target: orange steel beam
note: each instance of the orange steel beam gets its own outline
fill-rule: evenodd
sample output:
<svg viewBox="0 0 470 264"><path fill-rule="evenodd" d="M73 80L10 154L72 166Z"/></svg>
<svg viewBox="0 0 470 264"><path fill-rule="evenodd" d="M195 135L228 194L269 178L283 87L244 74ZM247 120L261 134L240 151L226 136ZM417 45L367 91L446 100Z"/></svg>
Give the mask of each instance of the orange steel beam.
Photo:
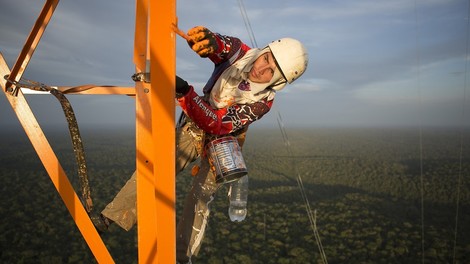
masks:
<svg viewBox="0 0 470 264"><path fill-rule="evenodd" d="M78 87L74 87L62 86L58 87L58 90L62 91L66 94L71 94L102 95L123 95L134 96L135 94L135 87L130 87L108 86L98 86L90 85L85 89L81 91ZM75 88L78 88L77 91L72 90Z"/></svg>
<svg viewBox="0 0 470 264"><path fill-rule="evenodd" d="M176 263L175 241L176 240L175 193L175 122L174 118L175 110L174 88L176 66L175 57L175 37L170 27L176 21L176 8L175 1L155 0L156 1L136 0L136 19L134 61L137 72L145 72L150 68L150 83L136 82L136 98L137 190L137 202L139 257L139 263Z"/></svg>
<svg viewBox="0 0 470 264"><path fill-rule="evenodd" d="M10 73L9 79L16 81L20 79L32 56L50 20L55 9L58 4L59 0L47 0L43 8L24 45L22 50L17 59L17 60ZM11 85L9 82L3 90L7 90Z"/></svg>
<svg viewBox="0 0 470 264"><path fill-rule="evenodd" d="M52 149L26 100L21 90L16 97L5 91L7 85L5 80L1 77L0 82L3 89L4 93L12 107L32 144L57 190L89 247L92 252L99 263L114 263L112 258L90 219L78 196L75 192L62 167ZM4 57L0 53L0 77L10 73Z"/></svg>
<svg viewBox="0 0 470 264"><path fill-rule="evenodd" d="M149 263L156 262L157 256L157 247L156 211L155 190L155 181L153 175L155 151L154 142L152 136L152 111L149 92L151 88L150 83L140 82L136 82L136 161L137 183L137 216L138 258L140 263ZM134 61L137 73L146 72L146 63L148 55L147 41L149 16L149 1L145 0L136 0L136 21L135 30Z"/></svg>
<svg viewBox="0 0 470 264"><path fill-rule="evenodd" d="M78 196L75 192L63 169L54 153L22 92L20 90L17 96L11 95L7 89L12 85L1 78L0 83L6 97L17 116L26 133L56 188L80 231L95 257L101 263L114 263L108 251L101 238L97 232ZM45 30L54 12L59 0L47 0L32 29L21 51L13 68L10 70L2 54L0 54L0 77L9 74L9 80L19 80L23 74Z"/></svg>
<svg viewBox="0 0 470 264"><path fill-rule="evenodd" d="M136 20L135 29L134 50L134 54L133 61L136 67L136 72L144 72L146 68L147 52L147 42L148 22L149 18L148 13L148 5L149 1L136 0Z"/></svg>
<svg viewBox="0 0 470 264"><path fill-rule="evenodd" d="M156 182L155 196L157 203L157 222L157 241L158 263L175 263L176 257L176 237L175 188L175 100L176 50L176 38L172 26L176 21L176 1L161 0L157 1L150 1L150 37L149 41L150 55L151 94L152 110L152 126L156 152L154 175Z"/></svg>
<svg viewBox="0 0 470 264"><path fill-rule="evenodd" d="M87 89L70 91L71 87L58 87L59 90L74 94L123 94L136 96L137 192L139 263L175 263L176 258L175 171L175 107L174 92L176 65L175 35L172 30L172 25L176 23L176 1L154 0L136 0L136 27L134 57L137 72L145 72L150 66L151 83L136 82L135 88L88 85ZM115 263L110 255L68 179L29 106L21 89L15 97L6 91L12 85L1 78L0 83L6 96L61 197L98 262L103 263ZM57 5L60 0L47 0L11 72L0 53L0 77L9 74L9 80L19 80L24 72Z"/></svg>
<svg viewBox="0 0 470 264"><path fill-rule="evenodd" d="M135 87L130 87L108 86L101 86L88 85L84 86L87 89L81 89L82 87L63 86L55 87L60 91L65 94L72 94L95 95L120 95L135 96ZM30 90L26 88L22 88L23 94L51 94L46 91L40 91Z"/></svg>

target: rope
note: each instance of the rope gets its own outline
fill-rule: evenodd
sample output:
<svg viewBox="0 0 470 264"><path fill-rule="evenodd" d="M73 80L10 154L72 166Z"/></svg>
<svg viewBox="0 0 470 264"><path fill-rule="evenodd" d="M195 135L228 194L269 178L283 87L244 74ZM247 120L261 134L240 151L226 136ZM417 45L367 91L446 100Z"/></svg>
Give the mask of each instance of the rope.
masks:
<svg viewBox="0 0 470 264"><path fill-rule="evenodd" d="M296 175L296 179L305 207L313 233L315 238L322 262L326 264L328 263L327 259L316 224L316 210L312 210L305 189L302 178L298 169L295 163L296 159L292 159L294 160L294 168ZM289 156L293 158L294 157L292 151L290 147L290 142L285 129L280 112L278 111L277 121L283 137L283 140Z"/></svg>
<svg viewBox="0 0 470 264"><path fill-rule="evenodd" d="M466 94L468 74L468 65L470 25L470 0L467 9L467 28L466 37L465 72L462 105L460 135L460 140L459 163L456 196L456 210L454 232L452 263L457 263L456 259L457 249L458 228L460 204L460 197L462 182L463 151L463 137L464 131L465 109ZM421 237L422 259L422 263L424 264L425 260L425 249L424 206L424 187L423 164L423 150L422 135L421 112L419 120L420 124L419 135L420 161L421 195ZM420 67L421 69L419 50L419 32L417 8L417 4L415 0L415 12L416 34L416 52L417 68L418 70L417 75L419 99L420 110L421 108L422 101L420 79Z"/></svg>
<svg viewBox="0 0 470 264"><path fill-rule="evenodd" d="M416 60L417 72L416 76L417 80L417 86L419 101L419 137L420 171L420 180L421 214L421 260L423 264L424 264L425 260L425 238L424 217L425 219L424 212L424 186L423 163L423 154L422 131L422 116L421 112L422 106L422 100L420 80L421 80L420 76L420 72L421 66L419 49L420 45L419 40L419 29L417 7L417 0L414 1L415 21L416 33L415 37L416 51Z"/></svg>
<svg viewBox="0 0 470 264"><path fill-rule="evenodd" d="M249 21L247 13L243 3L243 0L237 0L240 10L242 16L244 21L245 26L249 35L249 37L251 41L251 46L257 48L258 46L256 41L255 36L252 29L250 21Z"/></svg>
<svg viewBox="0 0 470 264"><path fill-rule="evenodd" d="M463 136L464 130L465 110L466 90L467 86L468 72L468 62L469 48L470 12L470 0L469 0L467 14L467 30L466 34L465 71L463 92L462 103L461 123L460 134L460 143L459 164L459 168L457 185L456 200L456 211L455 220L454 235L453 252L452 263L456 263L456 258L458 231L459 212L460 206L460 197L462 181L462 176L463 154Z"/></svg>
<svg viewBox="0 0 470 264"><path fill-rule="evenodd" d="M297 176L296 179L302 198L304 202L307 214L320 254L323 264L328 264L326 256L320 237L316 224L316 209L314 212L311 208L303 183L301 176L298 169L294 163L294 168ZM246 27L250 37L252 46L257 47L256 39L254 34L245 8L242 0L238 0L239 7ZM290 146L290 142L287 134L279 111L277 111L278 115L277 121L289 156L293 157L293 155Z"/></svg>
<svg viewBox="0 0 470 264"><path fill-rule="evenodd" d="M18 81L13 81L8 79L9 75L4 76L5 80L15 86L11 93L16 96L21 88L27 88L32 90L49 92L58 99L64 112L67 121L76 160L78 167L78 173L83 202L88 213L92 212L93 206L89 184L87 169L83 145L75 115L71 105L67 98L65 97L64 93L69 92L83 91L92 88L92 85L73 87L63 92L41 83L29 80L25 80L21 83Z"/></svg>

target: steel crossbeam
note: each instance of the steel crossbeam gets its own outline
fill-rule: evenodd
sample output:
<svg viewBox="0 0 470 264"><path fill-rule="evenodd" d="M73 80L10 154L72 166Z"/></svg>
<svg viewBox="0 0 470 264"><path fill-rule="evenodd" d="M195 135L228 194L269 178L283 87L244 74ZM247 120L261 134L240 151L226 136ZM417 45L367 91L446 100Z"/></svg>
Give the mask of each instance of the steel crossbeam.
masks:
<svg viewBox="0 0 470 264"><path fill-rule="evenodd" d="M88 85L71 90L70 94L118 94L136 96L136 139L138 238L138 263L175 263L176 258L175 243L176 230L175 221L175 111L174 88L176 66L175 35L171 28L176 21L176 1L154 0L136 0L136 18L134 56L135 72L144 72L150 70L151 82L136 82L135 87L100 86ZM17 89L18 94L12 94L13 88L11 83L1 78L0 83L5 95L32 144L57 190L98 263L115 263L95 228L34 115L21 89ZM9 80L14 81L20 80L60 0L47 0L24 45L11 71L0 53L0 76L9 75ZM72 87L57 87L62 91L68 90Z"/></svg>

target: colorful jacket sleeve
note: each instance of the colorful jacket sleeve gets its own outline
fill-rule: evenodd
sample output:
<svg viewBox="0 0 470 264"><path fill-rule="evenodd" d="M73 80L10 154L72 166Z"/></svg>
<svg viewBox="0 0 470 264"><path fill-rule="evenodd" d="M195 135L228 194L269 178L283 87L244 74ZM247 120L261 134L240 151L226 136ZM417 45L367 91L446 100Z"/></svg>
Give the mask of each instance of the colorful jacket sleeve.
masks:
<svg viewBox="0 0 470 264"><path fill-rule="evenodd" d="M218 48L213 54L209 55L209 59L216 65L224 62L228 60L232 64L246 53L251 48L244 43L238 38L229 36L222 35L218 33L214 33L217 43Z"/></svg>
<svg viewBox="0 0 470 264"><path fill-rule="evenodd" d="M198 127L211 134L218 135L226 135L236 131L246 126L259 119L270 110L273 101L267 101L263 100L252 104L237 105L233 105L227 108L218 109L214 109L199 96L198 95L191 86L189 92L184 96L177 99L184 112L195 122Z"/></svg>
<svg viewBox="0 0 470 264"><path fill-rule="evenodd" d="M239 39L234 37L225 36L215 33L216 40L218 45L218 49L214 53L209 56L209 58L214 64L214 69L209 79L203 89L204 94L210 93L214 85L220 76L224 71L238 60L243 57L250 48Z"/></svg>
<svg viewBox="0 0 470 264"><path fill-rule="evenodd" d="M273 102L264 100L251 104L237 105L233 105L227 108L219 109L214 109L197 94L191 86L189 93L184 96L177 99L184 112L202 129L208 133L216 135L226 135L241 129L246 126L259 119L270 110ZM213 86L224 70L225 70L245 55L250 48L239 39L234 37L226 36L214 33L218 44L218 49L208 57L215 65L213 73L206 84L203 89L204 94L209 94Z"/></svg>

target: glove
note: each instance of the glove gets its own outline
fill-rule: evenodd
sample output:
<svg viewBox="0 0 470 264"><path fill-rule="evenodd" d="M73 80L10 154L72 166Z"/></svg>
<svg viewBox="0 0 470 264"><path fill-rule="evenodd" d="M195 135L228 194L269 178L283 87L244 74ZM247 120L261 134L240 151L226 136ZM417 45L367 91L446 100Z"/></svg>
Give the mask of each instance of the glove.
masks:
<svg viewBox="0 0 470 264"><path fill-rule="evenodd" d="M187 34L192 41L188 41L189 46L201 57L207 57L211 54L217 51L218 47L216 38L212 32L206 28L202 26L197 26L189 30Z"/></svg>
<svg viewBox="0 0 470 264"><path fill-rule="evenodd" d="M189 92L190 88L190 87L187 82L178 76L176 76L176 86L175 84L176 97L179 98L184 96Z"/></svg>

